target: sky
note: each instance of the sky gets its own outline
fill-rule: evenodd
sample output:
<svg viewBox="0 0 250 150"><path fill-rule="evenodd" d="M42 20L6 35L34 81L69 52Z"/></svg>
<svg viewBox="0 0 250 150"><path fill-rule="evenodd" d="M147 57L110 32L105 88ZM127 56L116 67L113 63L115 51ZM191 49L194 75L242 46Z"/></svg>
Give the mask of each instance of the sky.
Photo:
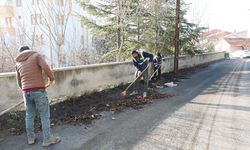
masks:
<svg viewBox="0 0 250 150"><path fill-rule="evenodd" d="M200 25L209 27L211 29L221 29L227 31L232 31L230 32L237 31L250 30L250 0L185 0L188 4L190 3L188 12L187 17L189 20L195 23L199 23Z"/></svg>

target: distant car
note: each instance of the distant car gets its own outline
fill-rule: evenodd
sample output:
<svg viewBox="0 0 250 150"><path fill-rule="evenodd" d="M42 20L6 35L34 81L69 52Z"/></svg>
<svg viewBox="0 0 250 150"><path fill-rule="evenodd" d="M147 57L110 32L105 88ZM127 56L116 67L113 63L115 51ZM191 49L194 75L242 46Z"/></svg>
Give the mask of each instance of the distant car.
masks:
<svg viewBox="0 0 250 150"><path fill-rule="evenodd" d="M230 53L230 58L241 58L241 59L245 57L245 52L242 50L237 50L235 51Z"/></svg>
<svg viewBox="0 0 250 150"><path fill-rule="evenodd" d="M244 58L250 58L250 50L244 50Z"/></svg>

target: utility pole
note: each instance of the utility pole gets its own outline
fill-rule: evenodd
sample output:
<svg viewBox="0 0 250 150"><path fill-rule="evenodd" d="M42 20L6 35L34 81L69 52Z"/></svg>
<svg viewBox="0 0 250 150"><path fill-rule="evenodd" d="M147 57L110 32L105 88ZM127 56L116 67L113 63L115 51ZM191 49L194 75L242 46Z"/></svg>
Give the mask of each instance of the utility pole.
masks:
<svg viewBox="0 0 250 150"><path fill-rule="evenodd" d="M178 72L179 58L180 42L179 36L180 34L180 0L176 0L176 18L175 33L175 44L174 59L174 73L175 77L177 76Z"/></svg>

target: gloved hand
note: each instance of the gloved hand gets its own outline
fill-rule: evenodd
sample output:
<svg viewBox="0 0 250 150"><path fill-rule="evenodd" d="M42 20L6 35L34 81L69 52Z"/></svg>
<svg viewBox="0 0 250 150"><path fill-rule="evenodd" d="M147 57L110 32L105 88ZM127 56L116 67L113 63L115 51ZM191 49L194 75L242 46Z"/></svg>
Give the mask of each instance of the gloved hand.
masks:
<svg viewBox="0 0 250 150"><path fill-rule="evenodd" d="M140 71L137 72L137 77L141 75L143 73Z"/></svg>
<svg viewBox="0 0 250 150"><path fill-rule="evenodd" d="M136 78L141 75L142 72L138 70L135 72L135 74L134 78Z"/></svg>

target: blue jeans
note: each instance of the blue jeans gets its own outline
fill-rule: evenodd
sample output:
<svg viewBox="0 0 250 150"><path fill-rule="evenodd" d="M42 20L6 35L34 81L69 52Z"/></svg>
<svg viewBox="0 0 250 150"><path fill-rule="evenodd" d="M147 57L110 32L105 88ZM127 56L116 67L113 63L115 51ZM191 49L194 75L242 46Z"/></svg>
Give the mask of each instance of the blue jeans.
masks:
<svg viewBox="0 0 250 150"><path fill-rule="evenodd" d="M44 140L49 139L50 135L50 112L48 96L46 91L44 90L35 90L37 91L28 92L23 94L24 98L26 113L26 120L25 118L26 124L26 128L27 136L28 138L32 138L35 137L34 128L34 121L36 113L36 109L39 112L41 120L43 136Z"/></svg>

